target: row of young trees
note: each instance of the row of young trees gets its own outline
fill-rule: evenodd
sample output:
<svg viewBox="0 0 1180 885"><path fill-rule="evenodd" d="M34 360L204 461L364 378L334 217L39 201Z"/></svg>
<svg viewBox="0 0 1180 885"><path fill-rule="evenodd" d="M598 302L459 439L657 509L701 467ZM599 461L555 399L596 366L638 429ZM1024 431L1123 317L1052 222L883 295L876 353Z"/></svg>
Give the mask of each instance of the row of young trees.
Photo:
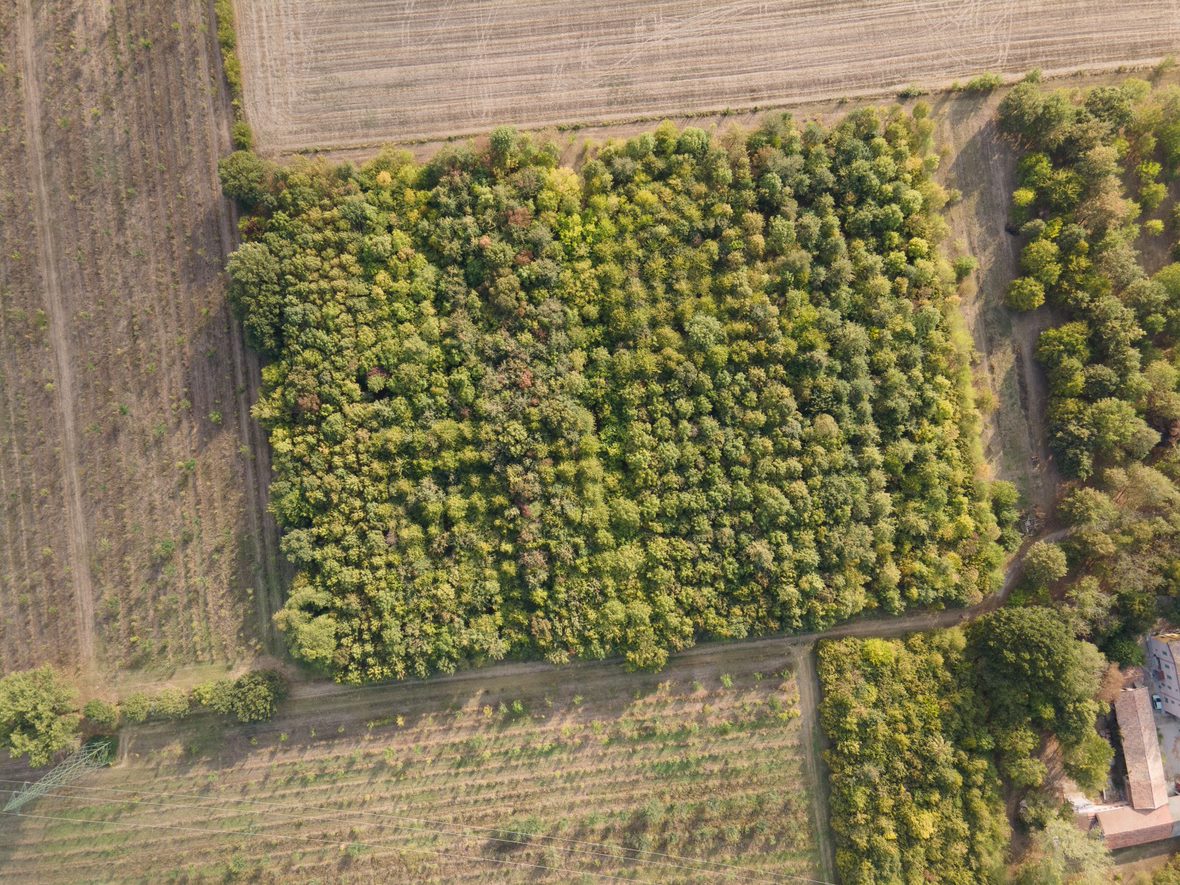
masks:
<svg viewBox="0 0 1180 885"><path fill-rule="evenodd" d="M832 747L825 753L831 772L832 829L837 842L836 861L841 880L847 883L937 882L966 883L1004 880L1009 831L1001 794L1001 779L1015 787L1037 786L1047 773L1037 757L1044 734L1054 735L1064 748L1067 771L1089 788L1105 780L1114 750L1093 729L1099 706L1095 699L1106 663L1095 647L1075 638L1055 612L1043 606L1005 609L979 619L968 628L914 635L904 640L847 639L819 644L818 670L824 694L819 716Z"/></svg>
<svg viewBox="0 0 1180 885"><path fill-rule="evenodd" d="M278 620L297 656L351 682L451 670L460 663L537 652L554 661L622 652L636 666L656 666L699 635L738 637L767 631L817 629L865 610L970 603L991 590L999 556L997 523L977 470L976 415L969 397L969 366L947 303L954 275L938 254L945 194L932 179L931 125L921 106L912 116L863 110L829 131L782 117L725 140L671 126L598 150L579 172L558 166L555 150L502 128L483 147L449 150L423 166L390 151L361 168L304 162L279 170L244 152L222 163L223 187L247 209L243 245L229 260L231 291L253 342L269 359L256 415L269 430L274 460L271 507L286 531L282 547L299 572Z"/></svg>
<svg viewBox="0 0 1180 885"><path fill-rule="evenodd" d="M1022 276L1013 283L1008 298L1015 309L1035 309L1046 303L1057 323L1041 335L1037 352L1050 381L1050 442L1064 474L1087 483L1066 496L1059 515L1072 532L1060 548L1047 548L1026 589L1030 598L1043 601L1058 596L1078 635L1093 639L1111 659L1124 663L1142 660L1138 638L1162 614L1173 614L1180 591L1180 524L1178 517L1180 466L1174 444L1180 434L1180 263L1159 263L1160 248L1147 245L1162 238L1174 242L1173 257L1180 260L1180 214L1166 187L1180 175L1180 87L1154 88L1141 79L1074 92L1045 90L1033 77L1015 87L1000 104L1000 126L1023 150L1012 210L1023 237ZM1154 256L1145 263L1140 249Z"/></svg>
<svg viewBox="0 0 1180 885"><path fill-rule="evenodd" d="M133 693L117 704L94 698L79 708L76 689L51 667L44 666L36 669L11 673L0 679L0 746L8 751L11 758L25 757L32 767L42 767L64 751L77 746L82 731L109 735L125 722L140 723L150 719L180 719L201 708L245 723L270 720L287 692L287 681L279 672L267 670L253 671L234 679L215 680L199 685L194 690L166 689L155 694Z"/></svg>

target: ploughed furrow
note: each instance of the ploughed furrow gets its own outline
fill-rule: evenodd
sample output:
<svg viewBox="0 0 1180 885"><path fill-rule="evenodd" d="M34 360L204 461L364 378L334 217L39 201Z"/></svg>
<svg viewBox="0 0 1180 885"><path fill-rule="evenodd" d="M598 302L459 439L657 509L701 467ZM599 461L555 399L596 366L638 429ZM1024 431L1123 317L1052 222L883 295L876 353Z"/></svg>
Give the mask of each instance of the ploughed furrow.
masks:
<svg viewBox="0 0 1180 885"><path fill-rule="evenodd" d="M0 439L0 472L7 490L0 526L11 538L12 571L23 573L12 597L31 600L4 609L27 620L28 632L0 626L0 660L74 664L87 645L75 634L84 625L95 635L95 685L127 668L167 673L177 665L252 661L272 627L256 618L254 600L264 585L254 572L263 555L252 555L266 500L251 472L260 442L240 401L255 382L234 356L242 348L226 302L222 268L232 241L231 211L217 181L217 162L229 149L230 105L223 92L209 5L205 0L120 0L110 3L22 3L0 15L6 38L3 101L11 119L26 120L30 92L37 98L39 143L19 126L0 134L5 163L17 163L9 179L33 184L24 194L12 189L0 194L0 207L29 222L4 226L5 254L28 256L0 270L0 301L29 317L27 324L9 309L5 316L0 417L11 412L10 429ZM72 450L78 483L65 468ZM51 546L54 554L41 559L38 549ZM78 592L89 576L91 593Z"/></svg>

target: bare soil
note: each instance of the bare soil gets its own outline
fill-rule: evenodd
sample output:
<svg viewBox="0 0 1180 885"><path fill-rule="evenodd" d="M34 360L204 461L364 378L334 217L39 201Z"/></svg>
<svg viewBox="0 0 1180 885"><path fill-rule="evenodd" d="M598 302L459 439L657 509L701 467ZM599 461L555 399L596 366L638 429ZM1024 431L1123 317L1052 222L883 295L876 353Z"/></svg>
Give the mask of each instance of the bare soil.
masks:
<svg viewBox="0 0 1180 885"><path fill-rule="evenodd" d="M253 0L237 4L246 111L264 150L276 153L470 135L507 123L529 129L705 111L736 110L894 90L911 83L940 84L982 73L1103 66L1158 58L1180 45L1180 9L1174 0L1074 0L1035 5L1015 0L974 0L970 2L867 0L838 4L816 0L713 3L695 0L624 3L608 0L556 4L542 0L356 0Z"/></svg>
<svg viewBox="0 0 1180 885"><path fill-rule="evenodd" d="M992 408L985 410L983 441L985 457L995 477L1016 482L1028 504L1044 516L1052 513L1061 479L1046 440L1048 380L1035 358L1035 345L1040 332L1055 322L1048 308L1025 314L1013 314L1004 305L1007 286L1018 273L1020 239L1006 230L1012 191L1015 187L1016 152L1001 137L995 116L1004 89L985 96L940 96L933 104L937 140L944 153L943 181L946 186L960 191L963 197L947 211L952 230L951 252L974 256L980 266L963 288L962 309L977 350L976 382L990 393ZM1075 85L1091 78L1079 78L1062 84Z"/></svg>
<svg viewBox="0 0 1180 885"><path fill-rule="evenodd" d="M91 689L113 689L124 672L161 678L181 666L245 661L268 648L277 589L276 531L265 513L266 448L247 411L258 386L258 370L225 303L222 266L235 238L234 220L216 182L216 160L229 150L230 109L222 77L210 5L202 0L139 0L44 2L21 0L0 11L0 72L6 124L0 134L0 165L3 169L0 292L0 670L8 671L48 661L76 672Z"/></svg>

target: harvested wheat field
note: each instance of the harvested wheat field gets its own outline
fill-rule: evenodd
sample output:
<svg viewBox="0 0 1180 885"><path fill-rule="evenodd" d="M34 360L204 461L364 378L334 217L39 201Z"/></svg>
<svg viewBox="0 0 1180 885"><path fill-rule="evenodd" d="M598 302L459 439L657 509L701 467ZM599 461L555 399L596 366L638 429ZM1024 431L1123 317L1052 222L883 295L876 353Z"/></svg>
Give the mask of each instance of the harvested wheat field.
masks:
<svg viewBox="0 0 1180 885"><path fill-rule="evenodd" d="M664 673L629 674L613 663L560 668L524 664L399 686L346 690L308 685L271 724L221 731L209 720L128 729L121 763L29 806L0 833L0 860L7 882L208 881L510 882L519 881L784 882L791 876L815 876L817 856L795 671L798 648L729 646L678 657ZM22 778L12 765L0 768L0 779Z"/></svg>
<svg viewBox="0 0 1180 885"><path fill-rule="evenodd" d="M266 455L247 415L256 373L225 302L222 267L236 230L216 177L216 160L229 150L230 113L208 5L194 0L43 3L18 0L0 10L0 97L7 125L0 129L0 248L0 609L0 670L7 672L50 661L105 689L113 672L133 668L164 676L176 667L253 658L269 628L270 560L263 514Z"/></svg>
<svg viewBox="0 0 1180 885"><path fill-rule="evenodd" d="M698 0L627 3L604 0L562 5L536 0L344 0L329 4L313 0L259 0L238 3L239 47L245 83L246 110L264 150L276 153L464 135L507 123L526 128L765 106L890 89L913 82L945 83L986 70L1017 72L1036 66L1048 69L1105 66L1155 58L1174 50L1180 37L1180 5L1174 0L1079 0L1050 4L995 0L961 3L870 0L839 4L811 1L714 3Z"/></svg>

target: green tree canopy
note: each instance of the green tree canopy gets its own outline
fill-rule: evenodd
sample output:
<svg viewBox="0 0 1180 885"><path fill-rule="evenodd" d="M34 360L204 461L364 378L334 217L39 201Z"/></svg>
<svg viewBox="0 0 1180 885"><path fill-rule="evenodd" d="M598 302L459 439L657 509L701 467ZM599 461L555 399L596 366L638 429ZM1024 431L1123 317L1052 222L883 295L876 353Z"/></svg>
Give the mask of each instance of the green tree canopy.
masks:
<svg viewBox="0 0 1180 885"><path fill-rule="evenodd" d="M1067 560L1064 551L1056 544L1042 540L1036 542L1028 549L1023 561L1023 570L1026 581L1033 589L1043 591L1051 584L1065 576L1068 570Z"/></svg>
<svg viewBox="0 0 1180 885"><path fill-rule="evenodd" d="M390 151L359 168L304 162L247 177L265 191L242 226L246 242L228 263L232 297L255 344L270 356L255 414L270 434L273 457L272 507L285 532L281 545L299 573L278 623L297 657L348 681L388 679L530 652L555 661L622 653L633 666L657 666L700 635L740 637L768 631L819 629L859 612L975 602L994 587L999 531L976 461L977 418L969 394L970 362L956 329L953 270L938 253L946 195L932 178L931 125L925 114L865 110L828 130L779 115L727 145L698 129L671 126L599 148L578 172L558 166L555 149L503 128L482 148L451 148L424 165Z"/></svg>
<svg viewBox="0 0 1180 885"><path fill-rule="evenodd" d="M79 716L76 710L76 691L64 682L52 667L45 667L9 674L0 680L0 738L12 758L26 756L31 767L47 766L56 754L77 744Z"/></svg>
<svg viewBox="0 0 1180 885"><path fill-rule="evenodd" d="M1026 727L1055 734L1065 746L1079 745L1093 729L1100 704L1095 700L1106 662L1092 644L1076 639L1065 621L1053 610L1039 605L1020 608L1005 608L979 618L968 627L968 653L974 664L975 681L992 719L1006 729Z"/></svg>
<svg viewBox="0 0 1180 885"><path fill-rule="evenodd" d="M960 630L913 635L903 640L845 639L818 645L818 670L824 696L820 711L821 722L831 744L826 756L831 772L832 827L836 842L836 864L843 883L941 882L967 884L1001 879L1008 829L999 790L999 779L985 749L991 743L972 693Z"/></svg>
<svg viewBox="0 0 1180 885"><path fill-rule="evenodd" d="M1055 817L1048 821L1044 828L1033 833L1032 842L1025 860L1018 869L1015 881L1020 885L1106 885L1112 881L1113 863L1110 853L1099 835L1082 831L1071 821Z"/></svg>

